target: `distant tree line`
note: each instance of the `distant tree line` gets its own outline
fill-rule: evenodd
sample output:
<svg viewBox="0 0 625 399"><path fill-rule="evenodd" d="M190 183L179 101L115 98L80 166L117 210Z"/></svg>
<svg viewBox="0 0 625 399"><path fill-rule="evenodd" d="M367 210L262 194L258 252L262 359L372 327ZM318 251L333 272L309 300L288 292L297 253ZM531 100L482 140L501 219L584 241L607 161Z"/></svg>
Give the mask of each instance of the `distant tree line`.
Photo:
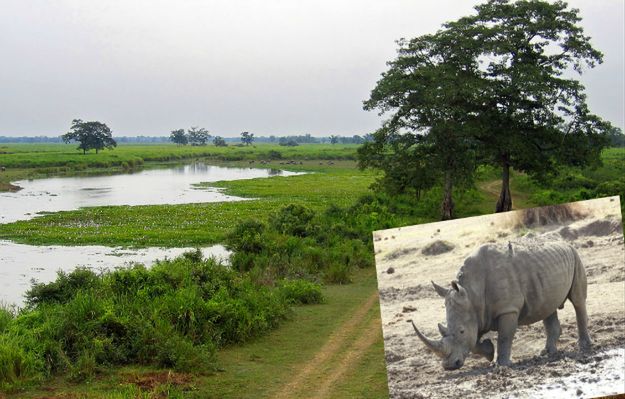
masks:
<svg viewBox="0 0 625 399"><path fill-rule="evenodd" d="M372 140L372 134L345 136L336 135L316 137L306 133L306 135L296 135L278 136L274 135L268 136L254 136L253 142L260 143L272 143L277 144L291 142L298 144L322 144L326 143L339 144L359 144ZM59 136L0 136L0 143L62 143L63 139ZM147 136L143 135L137 136L115 136L116 143L166 143L171 142L171 134L168 136ZM213 141L217 137L223 138L224 143L241 143L240 137L232 137L214 136Z"/></svg>

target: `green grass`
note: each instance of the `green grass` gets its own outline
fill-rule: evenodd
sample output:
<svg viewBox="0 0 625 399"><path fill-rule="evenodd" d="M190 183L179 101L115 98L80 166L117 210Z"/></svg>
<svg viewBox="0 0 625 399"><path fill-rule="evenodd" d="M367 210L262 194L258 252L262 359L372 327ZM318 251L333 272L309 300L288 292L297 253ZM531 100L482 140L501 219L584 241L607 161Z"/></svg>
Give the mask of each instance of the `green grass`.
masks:
<svg viewBox="0 0 625 399"><path fill-rule="evenodd" d="M294 307L292 317L277 330L242 345L227 347L217 353L218 372L199 372L188 376L190 381L178 386L165 383L142 389L132 382L136 376L159 371L153 368L133 366L104 370L86 383L75 385L62 378L55 378L48 381L40 388L8 396L18 398L65 397L74 398L116 398L159 397L156 393L169 389L169 397L202 398L272 398L323 346L327 338L343 324L377 290L374 269L359 270L355 275L353 284L346 286L327 286L322 289L326 302L320 305ZM366 398L377 398L388 397L382 336L378 331L378 337L373 345L364 352L362 356L335 386L329 396L335 398L351 397ZM352 342L348 337L346 343L320 367L320 372L336 369ZM357 331L361 332L373 318L379 317L379 308L376 303L357 326ZM319 382L314 375L302 383L302 392L314 392Z"/></svg>
<svg viewBox="0 0 625 399"><path fill-rule="evenodd" d="M239 222L250 218L265 219L270 212L290 203L300 203L317 210L332 204L347 205L366 192L375 177L375 173L358 171L352 161L337 162L333 165L320 165L316 162L307 161L305 165L289 166L290 169L313 171L309 174L287 177L277 177L215 183L210 185L224 188L226 193L255 199L237 202L208 203L176 205L95 207L47 215L30 220L0 226L0 238L31 244L87 245L92 244L141 247L150 246L175 247L208 245L222 241L225 233ZM272 163L273 167L282 167L277 163Z"/></svg>

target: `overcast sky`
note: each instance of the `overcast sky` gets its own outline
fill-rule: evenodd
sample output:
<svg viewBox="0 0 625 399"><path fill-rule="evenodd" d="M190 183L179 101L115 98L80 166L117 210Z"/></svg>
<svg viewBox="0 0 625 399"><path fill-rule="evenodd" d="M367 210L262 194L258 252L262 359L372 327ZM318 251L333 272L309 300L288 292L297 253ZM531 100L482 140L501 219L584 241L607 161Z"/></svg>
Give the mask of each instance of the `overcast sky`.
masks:
<svg viewBox="0 0 625 399"><path fill-rule="evenodd" d="M368 133L380 126L380 119L375 112L362 111L362 104L386 67L385 62L395 57L396 39L414 37L437 30L443 22L470 14L477 1L461 0L175 0L64 1L44 0L0 0L0 136L60 135L68 130L73 118L106 122L116 135L167 135L173 129L195 126L205 127L214 135L233 136L247 130L259 135L311 134L315 135ZM570 0L569 5L580 8L583 26L595 47L605 53L605 63L582 75L591 111L624 128L624 0Z"/></svg>

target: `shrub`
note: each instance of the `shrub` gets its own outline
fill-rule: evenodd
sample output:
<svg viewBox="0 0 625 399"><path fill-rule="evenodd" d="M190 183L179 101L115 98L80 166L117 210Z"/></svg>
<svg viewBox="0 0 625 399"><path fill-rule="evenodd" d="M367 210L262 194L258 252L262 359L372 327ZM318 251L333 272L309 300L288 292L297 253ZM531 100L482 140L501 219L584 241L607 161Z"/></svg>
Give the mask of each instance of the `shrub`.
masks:
<svg viewBox="0 0 625 399"><path fill-rule="evenodd" d="M321 285L304 280L298 279L300 280L285 280L280 283L279 287L281 295L285 298L288 303L297 304L319 304L324 302L324 298L321 289Z"/></svg>
<svg viewBox="0 0 625 399"><path fill-rule="evenodd" d="M331 284L347 284L351 283L350 272L349 266L343 263L334 263L324 272L324 281Z"/></svg>
<svg viewBox="0 0 625 399"><path fill-rule="evenodd" d="M68 273L59 270L56 280L48 284L36 283L25 294L27 305L32 306L44 303L64 303L74 296L77 291L81 289L86 289L94 287L100 283L97 275L92 271L83 267L79 267Z"/></svg>
<svg viewBox="0 0 625 399"><path fill-rule="evenodd" d="M267 155L269 159L276 160L282 159L282 155L279 151L271 150L270 150Z"/></svg>
<svg viewBox="0 0 625 399"><path fill-rule="evenodd" d="M269 220L270 226L281 234L286 234L301 237L305 237L311 233L312 227L310 223L315 214L310 208L296 204L291 204L270 215Z"/></svg>
<svg viewBox="0 0 625 399"><path fill-rule="evenodd" d="M227 235L225 242L226 246L229 250L256 253L260 253L263 249L265 244L263 238L263 234L266 228L264 223L254 220L247 220L238 224L231 233Z"/></svg>
<svg viewBox="0 0 625 399"><path fill-rule="evenodd" d="M27 381L43 378L54 373L66 373L73 382L89 379L103 367L133 363L173 368L181 371L208 370L214 367L214 352L221 346L244 341L263 334L277 326L287 315L290 302L280 289L257 285L248 275L239 273L210 259L198 261L195 250L190 257L183 255L176 259L157 262L150 270L138 265L97 275L80 270L67 274L59 273L57 280L47 284L37 284L37 292L33 292L31 305L17 316L0 308L0 385L1 389L15 387ZM79 280L85 283L84 288L77 285Z"/></svg>

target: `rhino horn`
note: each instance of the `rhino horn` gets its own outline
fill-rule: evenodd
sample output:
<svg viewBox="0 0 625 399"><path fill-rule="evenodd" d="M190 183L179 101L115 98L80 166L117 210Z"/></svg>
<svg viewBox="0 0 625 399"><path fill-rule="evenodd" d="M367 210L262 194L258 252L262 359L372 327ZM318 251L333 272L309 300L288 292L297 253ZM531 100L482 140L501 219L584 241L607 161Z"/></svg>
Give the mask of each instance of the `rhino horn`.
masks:
<svg viewBox="0 0 625 399"><path fill-rule="evenodd" d="M413 321L411 321L413 327L417 335L422 342L431 350L440 357L445 357L445 353L444 346L442 340L433 340L428 338L421 333L415 325Z"/></svg>
<svg viewBox="0 0 625 399"><path fill-rule="evenodd" d="M431 281L432 284L435 290L438 294L440 296L444 298L446 295L448 291L449 290L437 284L433 281Z"/></svg>
<svg viewBox="0 0 625 399"><path fill-rule="evenodd" d="M440 323L438 323L438 327L439 331L442 336L446 336L448 331L446 327Z"/></svg>

